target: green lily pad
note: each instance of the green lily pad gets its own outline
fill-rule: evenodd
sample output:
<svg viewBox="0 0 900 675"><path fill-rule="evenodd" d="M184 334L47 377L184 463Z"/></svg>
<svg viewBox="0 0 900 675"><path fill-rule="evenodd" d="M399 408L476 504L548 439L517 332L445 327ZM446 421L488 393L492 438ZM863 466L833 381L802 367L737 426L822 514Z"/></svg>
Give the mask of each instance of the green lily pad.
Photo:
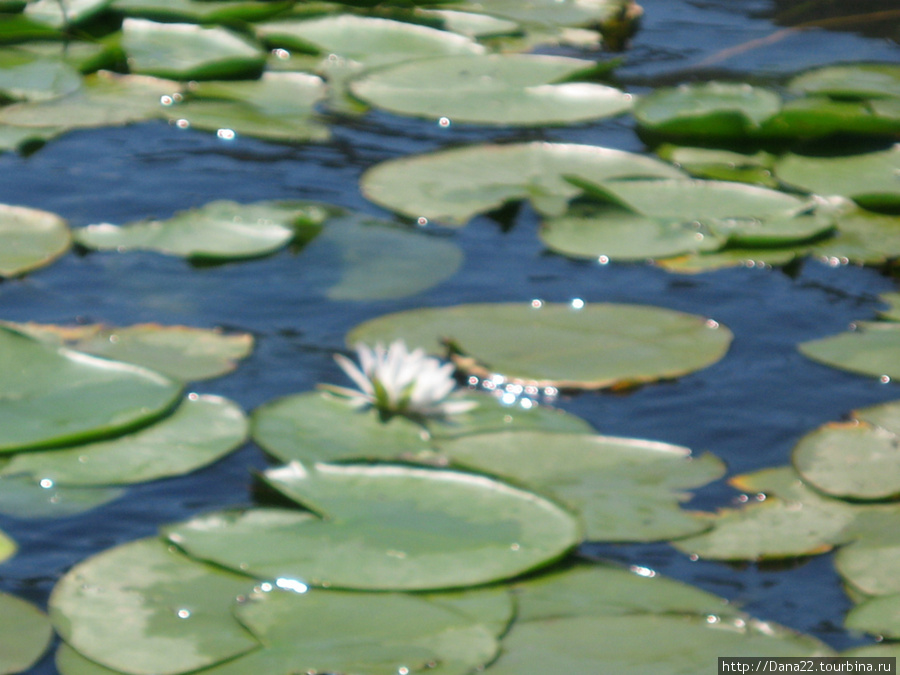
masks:
<svg viewBox="0 0 900 675"><path fill-rule="evenodd" d="M67 0L63 3L52 0L34 0L27 4L24 13L31 20L59 29L82 24L91 20L104 11L110 5L110 0Z"/></svg>
<svg viewBox="0 0 900 675"><path fill-rule="evenodd" d="M5 44L20 43L32 40L49 40L60 39L62 35L59 30L48 25L32 19L21 13L0 14L0 43Z"/></svg>
<svg viewBox="0 0 900 675"><path fill-rule="evenodd" d="M0 470L0 475L27 474L36 479L66 486L117 485L141 482L189 473L219 459L243 443L247 432L247 422L240 408L232 402L217 396L191 394L172 415L153 425L117 438L50 451L21 453L14 455L9 463Z"/></svg>
<svg viewBox="0 0 900 675"><path fill-rule="evenodd" d="M504 639L502 655L490 669L496 675L527 675L552 672L592 673L613 672L623 675L636 675L651 672L668 675L701 672L721 656L825 656L834 654L827 646L810 637L795 634L769 623L739 619L710 621L706 618L640 614L632 616L589 616L524 622L516 625Z"/></svg>
<svg viewBox="0 0 900 675"><path fill-rule="evenodd" d="M268 472L263 476L271 486L323 516L322 521L305 512L261 508L235 514L214 514L164 529L167 536L194 557L267 578L298 579L310 585L373 590L421 590L469 586L514 576L555 560L580 541L580 528L574 517L554 503L536 495L486 477L451 471L393 465L317 464L308 468L296 462Z"/></svg>
<svg viewBox="0 0 900 675"><path fill-rule="evenodd" d="M514 590L517 600L517 623L588 616L622 616L641 613L658 614L692 614L705 617L734 618L746 616L729 605L725 599L684 583L663 577L651 569L637 566L627 569L601 564L581 564L568 569L544 575L516 584Z"/></svg>
<svg viewBox="0 0 900 675"><path fill-rule="evenodd" d="M758 132L763 122L777 113L781 107L781 99L777 94L769 90L744 84L712 82L702 84L684 85L674 88L661 88L641 98L635 105L634 116L640 128L659 134L675 137L690 137L697 136L721 138L733 138Z"/></svg>
<svg viewBox="0 0 900 675"><path fill-rule="evenodd" d="M163 414L180 398L182 385L155 372L139 367L50 346L5 328L0 329L0 452L6 452L86 441L144 424Z"/></svg>
<svg viewBox="0 0 900 675"><path fill-rule="evenodd" d="M900 168L900 148L895 146L891 149L873 153L842 157L805 157L788 153L776 163L775 171L778 177L785 182L813 192L840 195L851 198L862 206L873 210L896 209L900 206L900 183L897 178Z"/></svg>
<svg viewBox="0 0 900 675"><path fill-rule="evenodd" d="M254 26L257 35L271 46L321 54L335 66L341 62L354 69L429 57L459 54L484 54L484 48L472 39L461 35L424 26L381 18L343 14L304 20L286 20L261 23Z"/></svg>
<svg viewBox="0 0 900 675"><path fill-rule="evenodd" d="M585 145L534 142L503 145L480 145L391 160L375 166L362 175L361 184L362 193L373 202L412 218L423 217L450 225L462 225L477 214L496 209L507 203L527 199L545 216L558 216L565 212L568 201L583 192L563 177L571 176L599 183L612 178L679 178L685 176L678 169L654 159L622 151Z"/></svg>
<svg viewBox="0 0 900 675"><path fill-rule="evenodd" d="M204 329L185 326L165 326L157 324L140 324L124 327L111 327L99 324L72 326L63 326L29 323L0 322L13 329L44 341L67 346L80 351L149 368L174 379L189 381L209 379L229 373L235 369L238 361L248 356L253 348L253 336L247 333L223 334L219 329Z"/></svg>
<svg viewBox="0 0 900 675"><path fill-rule="evenodd" d="M308 392L275 400L256 409L252 415L252 437L264 450L282 462L299 461L305 463L351 459L397 459L408 455L413 456L429 447L422 427L399 415L383 423L375 410L355 410L345 400L323 392Z"/></svg>
<svg viewBox="0 0 900 675"><path fill-rule="evenodd" d="M18 45L14 48L20 52L30 54L38 58L65 64L80 73L85 74L92 73L104 68L116 67L121 54L115 43L78 41L71 39L64 41L34 41Z"/></svg>
<svg viewBox="0 0 900 675"><path fill-rule="evenodd" d="M81 77L75 69L58 59L42 58L16 48L0 49L0 99L7 102L19 100L43 100L57 97L73 92L81 86Z"/></svg>
<svg viewBox="0 0 900 675"><path fill-rule="evenodd" d="M828 337L801 343L798 348L804 356L829 366L865 375L880 377L900 378L900 323L890 322L856 322L854 330Z"/></svg>
<svg viewBox="0 0 900 675"><path fill-rule="evenodd" d="M692 274L734 267L743 267L763 269L787 265L805 253L804 249L789 248L783 249L741 248L726 248L714 251L697 253L656 260L655 264L671 272Z"/></svg>
<svg viewBox="0 0 900 675"><path fill-rule="evenodd" d="M84 656L105 667L134 675L173 675L212 665L258 648L260 643L231 615L236 598L250 590L254 580L191 560L155 537L129 543L91 557L72 568L56 585L50 599L50 618L62 638Z"/></svg>
<svg viewBox="0 0 900 675"><path fill-rule="evenodd" d="M709 528L708 523L680 509L679 502L687 497L681 491L703 485L722 476L725 471L724 465L710 454L694 459L687 448L649 441L582 434L570 434L535 431L511 431L499 433L474 435L438 443L439 450L457 465L503 478L553 496L580 513L585 523L587 539L602 541L652 541L673 539L698 533Z"/></svg>
<svg viewBox="0 0 900 675"><path fill-rule="evenodd" d="M860 101L835 100L824 96L808 96L785 102L781 111L764 125L764 135L792 138L819 138L837 134L884 137L891 138L900 130L900 99Z"/></svg>
<svg viewBox="0 0 900 675"><path fill-rule="evenodd" d="M22 151L39 147L47 141L63 132L61 128L49 126L29 128L0 124L0 152L9 151Z"/></svg>
<svg viewBox="0 0 900 675"><path fill-rule="evenodd" d="M463 264L463 252L457 244L445 238L432 236L428 233L359 214L352 214L344 217L331 219L316 238L303 251L303 255L315 260L326 270L311 286L326 285L325 295L331 300L352 301L365 301L401 298L418 294L452 277Z"/></svg>
<svg viewBox="0 0 900 675"><path fill-rule="evenodd" d="M273 591L250 595L248 602L239 606L235 615L266 646L237 660L225 663L203 672L212 675L239 675L250 672L290 675L297 672L370 673L374 675L395 675L399 672L425 672L431 668L430 664L440 664L437 673L467 673L493 659L499 646L490 629L470 617L418 596L391 593L367 594L312 589L304 593Z"/></svg>
<svg viewBox="0 0 900 675"><path fill-rule="evenodd" d="M12 556L17 551L17 546L15 542L0 530L0 562Z"/></svg>
<svg viewBox="0 0 900 675"><path fill-rule="evenodd" d="M128 57L129 68L135 73L178 80L222 79L243 77L248 78L258 77L262 72L265 62L265 54L258 46L245 37L222 27L205 27L194 24L172 23L158 23L142 19L126 18L123 23L122 46Z"/></svg>
<svg viewBox="0 0 900 675"><path fill-rule="evenodd" d="M519 24L514 21L506 20L479 13L459 11L451 9L419 9L417 13L419 16L438 19L442 22L444 29L474 38L483 38L516 33L519 29Z"/></svg>
<svg viewBox="0 0 900 675"><path fill-rule="evenodd" d="M881 265L900 256L900 217L875 213L858 208L850 207L839 214L836 219L837 229L833 236L814 243L806 248L805 252L832 264L848 262L870 265Z"/></svg>
<svg viewBox="0 0 900 675"><path fill-rule="evenodd" d="M379 317L354 328L347 336L348 344L381 342L387 344L396 339L403 339L412 346L420 346L432 353L443 353L451 344L454 360L463 370L485 376L498 372L509 379L551 384L559 387L588 389L627 386L681 376L712 364L722 358L729 347L731 335L727 328L699 317L656 307L599 303L552 304L551 303L476 304L414 310Z"/></svg>
<svg viewBox="0 0 900 675"><path fill-rule="evenodd" d="M220 136L227 139L233 134L290 142L322 141L330 138L330 131L315 115L315 105L325 98L326 88L322 79L314 75L297 72L266 72L260 79L249 81L233 81L198 82L189 88L187 100L167 106L164 114L181 127L187 126L219 132Z"/></svg>
<svg viewBox="0 0 900 675"><path fill-rule="evenodd" d="M106 223L91 225L76 231L75 238L80 245L99 250L148 250L195 259L224 260L257 257L273 253L287 245L295 236L294 224L304 216L302 204L287 202L262 202L243 204L223 200L209 203L200 208L180 212L166 220L150 220L119 226Z"/></svg>
<svg viewBox="0 0 900 675"><path fill-rule="evenodd" d="M900 97L900 67L894 64L862 63L858 64L829 66L812 70L793 78L788 85L789 89L798 93L825 95L841 99L856 98L871 98Z"/></svg>
<svg viewBox="0 0 900 675"><path fill-rule="evenodd" d="M512 20L529 27L554 27L592 25L607 19L621 7L619 0L480 0L476 2L466 1L449 5L454 9L483 13L488 15Z"/></svg>
<svg viewBox="0 0 900 675"><path fill-rule="evenodd" d="M4 675L21 672L29 669L43 654L49 646L52 635L52 628L46 616L30 603L6 593L0 593L0 672Z"/></svg>
<svg viewBox="0 0 900 675"><path fill-rule="evenodd" d="M0 513L18 518L38 518L43 519L68 517L86 512L122 497L124 489L116 487L78 487L59 486L48 480L36 480L29 476L1 476L0 481Z"/></svg>
<svg viewBox="0 0 900 675"><path fill-rule="evenodd" d="M900 639L900 594L892 594L866 600L849 611L845 620L845 626L852 630L858 630L892 639Z"/></svg>
<svg viewBox="0 0 900 675"><path fill-rule="evenodd" d="M445 117L454 122L512 125L539 125L572 123L621 114L631 108L631 96L615 88L588 82L567 81L593 66L593 62L556 56L521 54L494 54L478 56L458 56L410 61L366 73L349 85L352 93L371 105L394 113L436 119Z"/></svg>
<svg viewBox="0 0 900 675"><path fill-rule="evenodd" d="M712 529L702 534L675 542L675 546L681 550L705 558L731 560L775 559L817 554L830 550L834 546L849 541L853 536L847 532L858 515L858 509L843 501L822 497L806 486L792 469L786 467L733 478L729 483L747 492L744 508L724 509L709 518Z"/></svg>
<svg viewBox="0 0 900 675"><path fill-rule="evenodd" d="M182 22L212 24L226 24L243 21L255 21L264 20L289 8L292 3L281 1L269 1L247 0L236 1L202 0L113 0L110 5L111 9L126 16L143 18L163 22Z"/></svg>
<svg viewBox="0 0 900 675"><path fill-rule="evenodd" d="M556 410L536 405L529 408L506 406L486 395L472 395L465 398L478 404L473 409L445 420L429 421L427 430L399 414L385 423L374 409L361 411L352 407L343 399L325 391L304 393L285 397L265 404L254 411L252 417L252 437L265 451L282 462L299 461L303 463L349 460L415 460L430 450L429 435L434 438L449 438L511 429L536 428L554 431L592 433L590 425L579 418Z"/></svg>
<svg viewBox="0 0 900 675"><path fill-rule="evenodd" d="M58 131L77 128L121 125L162 116L161 98L176 93L180 85L172 81L138 75L122 75L101 71L85 78L82 88L69 95L45 101L18 103L0 108L0 123L21 127L44 129L48 127L58 127Z"/></svg>
<svg viewBox="0 0 900 675"><path fill-rule="evenodd" d="M858 500L881 500L896 497L900 491L900 433L900 403L892 402L854 413L855 419L849 422L829 423L802 438L793 450L792 461L799 474L815 488L832 496ZM888 420L885 425L869 422L871 410L871 419Z"/></svg>
<svg viewBox="0 0 900 675"><path fill-rule="evenodd" d="M836 569L851 589L867 596L880 596L900 593L900 582L898 560L900 553L900 542L895 533L899 520L894 512L888 515L889 520L868 536L838 550L834 560Z"/></svg>
<svg viewBox="0 0 900 675"><path fill-rule="evenodd" d="M49 264L65 253L71 245L71 234L65 221L54 213L25 207L0 204L0 276L5 277L17 276Z"/></svg>
<svg viewBox="0 0 900 675"><path fill-rule="evenodd" d="M504 591L472 591L453 594L429 595L353 593L310 589L295 580L281 579L259 584L235 610L237 616L263 643L262 647L238 658L203 670L204 675L235 675L252 672L286 675L298 672L344 672L395 675L398 671L433 672L437 675L463 675L491 660L499 647L494 635L507 625L512 613L511 597ZM62 675L114 675L118 673L91 662L65 645L58 651L57 664Z"/></svg>
<svg viewBox="0 0 900 675"><path fill-rule="evenodd" d="M717 250L723 246L726 240L705 228L698 222L673 219L650 218L616 206L580 204L573 207L565 215L543 221L539 233L542 242L553 251L570 257L630 261L674 256L699 251Z"/></svg>

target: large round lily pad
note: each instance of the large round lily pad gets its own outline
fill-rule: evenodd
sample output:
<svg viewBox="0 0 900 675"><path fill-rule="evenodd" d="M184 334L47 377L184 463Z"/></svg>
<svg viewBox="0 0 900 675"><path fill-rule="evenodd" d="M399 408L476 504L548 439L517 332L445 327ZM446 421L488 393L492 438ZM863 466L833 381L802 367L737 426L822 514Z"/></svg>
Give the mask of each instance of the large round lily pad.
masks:
<svg viewBox="0 0 900 675"><path fill-rule="evenodd" d="M413 218L423 217L452 225L462 225L477 214L496 209L509 202L527 199L544 215L562 215L569 201L583 192L563 177L571 176L598 183L613 178L682 178L686 175L672 166L651 158L618 150L585 145L534 142L503 145L480 145L391 160L369 169L361 178L361 188L365 196L376 203Z"/></svg>
<svg viewBox="0 0 900 675"><path fill-rule="evenodd" d="M231 614L237 596L247 593L253 586L253 579L191 560L156 538L137 541L100 553L76 565L59 581L50 598L50 615L56 629L66 642L86 657L108 668L133 675L172 675L212 665L260 647L259 643Z"/></svg>
<svg viewBox="0 0 900 675"><path fill-rule="evenodd" d="M60 59L46 58L15 48L0 49L0 99L5 102L19 100L45 100L70 93L81 87L81 77L75 69Z"/></svg>
<svg viewBox="0 0 900 675"><path fill-rule="evenodd" d="M23 207L0 204L0 277L16 276L48 264L59 257L68 250L71 242L71 235L65 221L55 214L40 210Z"/></svg>
<svg viewBox="0 0 900 675"><path fill-rule="evenodd" d="M8 464L0 470L0 475L28 474L37 479L63 485L115 485L135 483L188 473L217 460L240 445L246 437L247 422L241 409L231 401L216 396L191 394L174 413L161 421L132 433L112 439L56 450L20 453L13 456Z"/></svg>
<svg viewBox="0 0 900 675"><path fill-rule="evenodd" d="M8 329L0 328L0 452L84 441L148 422L167 411L180 398L181 384L154 372L140 367L99 358L61 348L55 348Z"/></svg>
<svg viewBox="0 0 900 675"><path fill-rule="evenodd" d="M246 38L225 28L200 26L195 24L159 23L142 19L127 18L122 24L122 46L127 55L130 69L135 73L179 80L220 79L239 77L256 77L261 74L265 61L265 54L261 48Z"/></svg>
<svg viewBox="0 0 900 675"><path fill-rule="evenodd" d="M350 84L351 92L371 105L395 113L437 119L445 117L454 122L512 125L539 125L571 123L620 114L631 108L631 96L611 87L594 83L570 81L580 71L593 67L593 62L562 57L524 54L492 54L480 56L458 56L410 61L369 72Z"/></svg>
<svg viewBox="0 0 900 675"><path fill-rule="evenodd" d="M458 472L393 465L316 464L308 468L296 462L267 472L264 477L270 485L324 518L316 518L305 512L263 508L234 514L213 514L164 529L168 537L193 556L262 577L298 579L310 585L377 590L410 590L464 587L510 577L554 561L581 540L580 526L573 515L545 498L486 477Z"/></svg>
<svg viewBox="0 0 900 675"><path fill-rule="evenodd" d="M687 497L681 491L703 485L720 477L725 472L724 464L709 454L694 459L687 448L649 441L582 434L568 434L537 431L510 431L493 434L479 434L448 441L438 441L438 448L452 460L465 467L500 476L555 496L581 514L586 526L588 539L603 541L649 541L673 539L701 532L709 527L708 523L679 508L679 501Z"/></svg>
<svg viewBox="0 0 900 675"><path fill-rule="evenodd" d="M890 639L900 639L900 594L891 594L866 600L850 610L845 620L846 627L852 630L864 631Z"/></svg>
<svg viewBox="0 0 900 675"><path fill-rule="evenodd" d="M0 592L0 674L4 675L21 672L29 669L41 656L49 645L52 635L52 628L46 616L31 604L14 596Z"/></svg>
<svg viewBox="0 0 900 675"><path fill-rule="evenodd" d="M382 342L386 344L398 338L433 353L444 353L450 345L456 363L466 370L482 374L501 373L504 377L574 388L596 388L632 385L680 376L708 366L722 358L729 347L732 333L725 327L700 317L655 307L599 303L582 305L516 303L512 304L476 304L415 310L382 316L354 328L347 336L348 344Z"/></svg>

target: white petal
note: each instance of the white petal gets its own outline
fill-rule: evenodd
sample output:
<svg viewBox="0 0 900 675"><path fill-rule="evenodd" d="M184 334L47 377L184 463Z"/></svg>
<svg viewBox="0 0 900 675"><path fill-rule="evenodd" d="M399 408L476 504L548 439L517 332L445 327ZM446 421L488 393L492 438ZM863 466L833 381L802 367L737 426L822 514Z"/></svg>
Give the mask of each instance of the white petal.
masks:
<svg viewBox="0 0 900 675"><path fill-rule="evenodd" d="M374 395L374 390L368 377L349 359L341 354L335 354L334 358L337 363L342 369L353 381L360 389L363 393L371 397Z"/></svg>

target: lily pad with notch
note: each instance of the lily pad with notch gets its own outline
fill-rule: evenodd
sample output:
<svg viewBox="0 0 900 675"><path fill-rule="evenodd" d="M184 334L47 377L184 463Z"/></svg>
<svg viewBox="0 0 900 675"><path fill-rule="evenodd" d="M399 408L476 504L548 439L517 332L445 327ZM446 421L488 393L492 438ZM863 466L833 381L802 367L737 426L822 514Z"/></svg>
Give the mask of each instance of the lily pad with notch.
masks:
<svg viewBox="0 0 900 675"><path fill-rule="evenodd" d="M167 537L194 557L265 578L299 579L310 585L363 590L431 590L478 585L507 578L544 566L560 557L582 540L580 524L572 514L548 499L484 476L437 469L388 464L315 464L307 467L297 462L265 472L262 477L273 488L322 517L306 511L282 509L253 509L242 512L209 515L163 529Z"/></svg>

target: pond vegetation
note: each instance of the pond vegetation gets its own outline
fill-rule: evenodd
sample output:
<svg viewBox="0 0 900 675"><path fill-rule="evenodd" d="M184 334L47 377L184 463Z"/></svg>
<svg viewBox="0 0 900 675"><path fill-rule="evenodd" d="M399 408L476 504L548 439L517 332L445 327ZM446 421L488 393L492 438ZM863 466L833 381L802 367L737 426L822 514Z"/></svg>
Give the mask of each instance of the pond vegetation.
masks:
<svg viewBox="0 0 900 675"><path fill-rule="evenodd" d="M30 203L0 203L0 302L23 290L47 298L42 276L69 264L110 265L118 294L143 293L173 269L197 297L213 289L210 270L252 270L240 282L249 291L277 273L279 255L315 270L315 278L289 292L319 298L303 319L307 330L325 306L345 317L342 346L303 345L318 366L302 383L254 390L252 410L216 390L230 373L276 371L269 332L224 315L210 321L194 303L183 314L225 329L148 322L114 325L27 301L0 324L0 511L10 532L56 528L123 501L150 512L151 524L64 555L30 600L0 591L0 673L57 672L63 675L291 675L297 672L353 675L704 672L721 656L899 655L900 615L900 406L885 399L797 433L792 451L775 465L734 473L716 453L610 432L571 410L588 397L627 398L725 364L747 336L706 312L685 311L663 297L653 304L577 297L527 297L501 283L439 303L420 301L465 273L474 245L463 236L491 220L507 233L521 214L535 225L527 239L566 270L651 269L671 288L740 269L791 278L809 260L842 274L861 269L893 287L900 240L900 62L827 64L764 82L691 78L626 87L615 78L642 11L628 0L491 0L445 3L229 0L0 0L0 151L37 157L78 130L119 128L136 135L149 123L236 149L245 138L263 142L261 154L337 142L338 127L408 121L413 128L477 130L450 143L406 143L359 173L360 201L227 195L162 215L75 223ZM591 552L625 543L670 546L691 560L790 564L829 552L852 607L844 622L861 646L848 650L750 613L706 590ZM795 355L881 387L900 377L900 302L896 293L867 290L866 309L881 302L876 321L861 313L849 331L796 343ZM214 489L216 499L174 509L140 502L165 483L191 492L215 469L248 450L257 454L240 466L242 490ZM631 150L541 136L545 130L608 123L634 137ZM0 531L0 560L7 567L34 545ZM695 490L729 493L722 479L740 492L734 503L687 505ZM157 290L155 312L180 298ZM223 391L243 399L253 379ZM683 408L682 425L705 423ZM735 410L720 410L724 433Z"/></svg>

